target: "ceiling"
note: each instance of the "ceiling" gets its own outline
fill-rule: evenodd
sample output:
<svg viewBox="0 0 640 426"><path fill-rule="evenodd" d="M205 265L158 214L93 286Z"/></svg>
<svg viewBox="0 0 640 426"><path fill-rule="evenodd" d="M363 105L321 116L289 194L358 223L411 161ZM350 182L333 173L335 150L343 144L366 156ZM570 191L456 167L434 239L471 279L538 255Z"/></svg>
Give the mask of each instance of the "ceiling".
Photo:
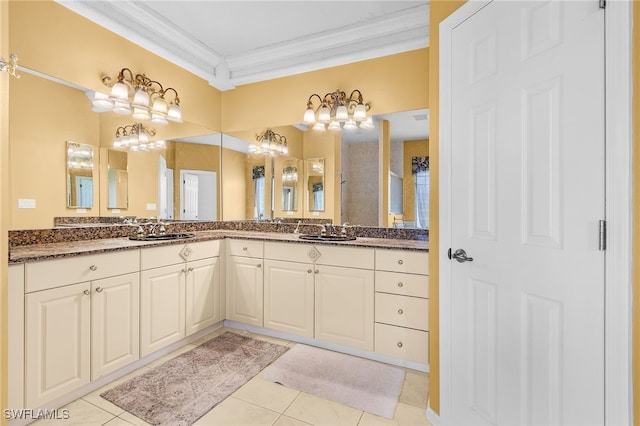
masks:
<svg viewBox="0 0 640 426"><path fill-rule="evenodd" d="M213 86L221 90L232 89L236 86L349 63L426 47L428 43L429 25L429 0L411 1L394 0L380 1L329 1L307 0L285 1L149 0L141 1L75 0L56 0L64 6L158 55L205 79Z"/></svg>

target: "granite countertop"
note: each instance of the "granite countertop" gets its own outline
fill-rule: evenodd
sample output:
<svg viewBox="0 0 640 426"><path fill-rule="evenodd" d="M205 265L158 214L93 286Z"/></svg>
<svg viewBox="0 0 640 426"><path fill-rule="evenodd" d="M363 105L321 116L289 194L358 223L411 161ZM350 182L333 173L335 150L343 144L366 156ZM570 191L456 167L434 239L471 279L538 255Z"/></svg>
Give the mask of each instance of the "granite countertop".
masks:
<svg viewBox="0 0 640 426"><path fill-rule="evenodd" d="M178 240L158 241L136 241L126 238L110 238L40 244L33 244L10 247L9 258L9 264L14 264L69 257L86 254L92 254L176 244L184 244L190 242L204 241L228 238L241 239L250 239L268 241L294 242L303 244L326 245L334 245L356 247L428 251L428 241L359 237L355 240L340 242L330 242L308 241L299 239L298 235L289 233L220 230L200 231L192 232L195 236L194 238Z"/></svg>

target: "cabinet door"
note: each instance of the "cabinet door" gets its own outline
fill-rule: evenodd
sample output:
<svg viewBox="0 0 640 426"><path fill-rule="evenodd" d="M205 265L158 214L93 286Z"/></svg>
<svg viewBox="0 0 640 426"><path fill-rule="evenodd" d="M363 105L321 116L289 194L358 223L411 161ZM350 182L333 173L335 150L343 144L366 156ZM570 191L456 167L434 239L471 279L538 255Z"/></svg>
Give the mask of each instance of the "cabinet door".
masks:
<svg viewBox="0 0 640 426"><path fill-rule="evenodd" d="M219 278L218 257L188 263L186 277L186 335L190 335L198 331L214 324L220 320Z"/></svg>
<svg viewBox="0 0 640 426"><path fill-rule="evenodd" d="M90 283L82 283L28 294L25 301L26 361L26 407L36 407L70 392L90 382L90 318L91 300Z"/></svg>
<svg viewBox="0 0 640 426"><path fill-rule="evenodd" d="M92 282L91 331L91 359L92 381L128 364L135 361L139 358L139 318L140 276L138 272L99 280Z"/></svg>
<svg viewBox="0 0 640 426"><path fill-rule="evenodd" d="M315 338L351 347L368 350L374 350L374 271L357 269L316 265L315 284Z"/></svg>
<svg viewBox="0 0 640 426"><path fill-rule="evenodd" d="M186 266L183 264L148 270L141 272L140 335L140 356L145 356L185 337L185 282Z"/></svg>
<svg viewBox="0 0 640 426"><path fill-rule="evenodd" d="M227 267L227 318L233 320L256 326L263 326L263 278L262 259L250 258L235 256L229 256L229 264Z"/></svg>
<svg viewBox="0 0 640 426"><path fill-rule="evenodd" d="M265 260L264 267L264 326L269 328L307 337L313 337L314 329L314 282L313 265L307 264L269 260Z"/></svg>

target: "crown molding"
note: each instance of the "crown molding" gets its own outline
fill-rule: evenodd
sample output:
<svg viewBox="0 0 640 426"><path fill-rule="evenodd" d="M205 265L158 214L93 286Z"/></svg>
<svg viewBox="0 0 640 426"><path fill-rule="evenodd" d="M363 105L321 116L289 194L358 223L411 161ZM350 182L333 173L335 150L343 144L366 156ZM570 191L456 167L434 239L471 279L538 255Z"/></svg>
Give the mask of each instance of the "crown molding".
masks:
<svg viewBox="0 0 640 426"><path fill-rule="evenodd" d="M326 68L426 47L429 40L429 6L425 4L326 33L322 33L258 49L226 58L200 42L142 3L132 2L57 0L60 4L198 76L208 81L210 85L220 90L228 90L240 85Z"/></svg>

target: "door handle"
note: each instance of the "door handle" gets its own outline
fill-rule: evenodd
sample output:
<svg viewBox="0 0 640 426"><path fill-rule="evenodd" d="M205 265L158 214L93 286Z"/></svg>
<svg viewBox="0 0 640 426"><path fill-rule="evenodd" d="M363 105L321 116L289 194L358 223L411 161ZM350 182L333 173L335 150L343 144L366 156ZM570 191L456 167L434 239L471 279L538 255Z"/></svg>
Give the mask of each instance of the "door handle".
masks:
<svg viewBox="0 0 640 426"><path fill-rule="evenodd" d="M473 261L473 257L468 257L467 254L464 249L458 249L453 253L452 258L454 259L461 263Z"/></svg>

